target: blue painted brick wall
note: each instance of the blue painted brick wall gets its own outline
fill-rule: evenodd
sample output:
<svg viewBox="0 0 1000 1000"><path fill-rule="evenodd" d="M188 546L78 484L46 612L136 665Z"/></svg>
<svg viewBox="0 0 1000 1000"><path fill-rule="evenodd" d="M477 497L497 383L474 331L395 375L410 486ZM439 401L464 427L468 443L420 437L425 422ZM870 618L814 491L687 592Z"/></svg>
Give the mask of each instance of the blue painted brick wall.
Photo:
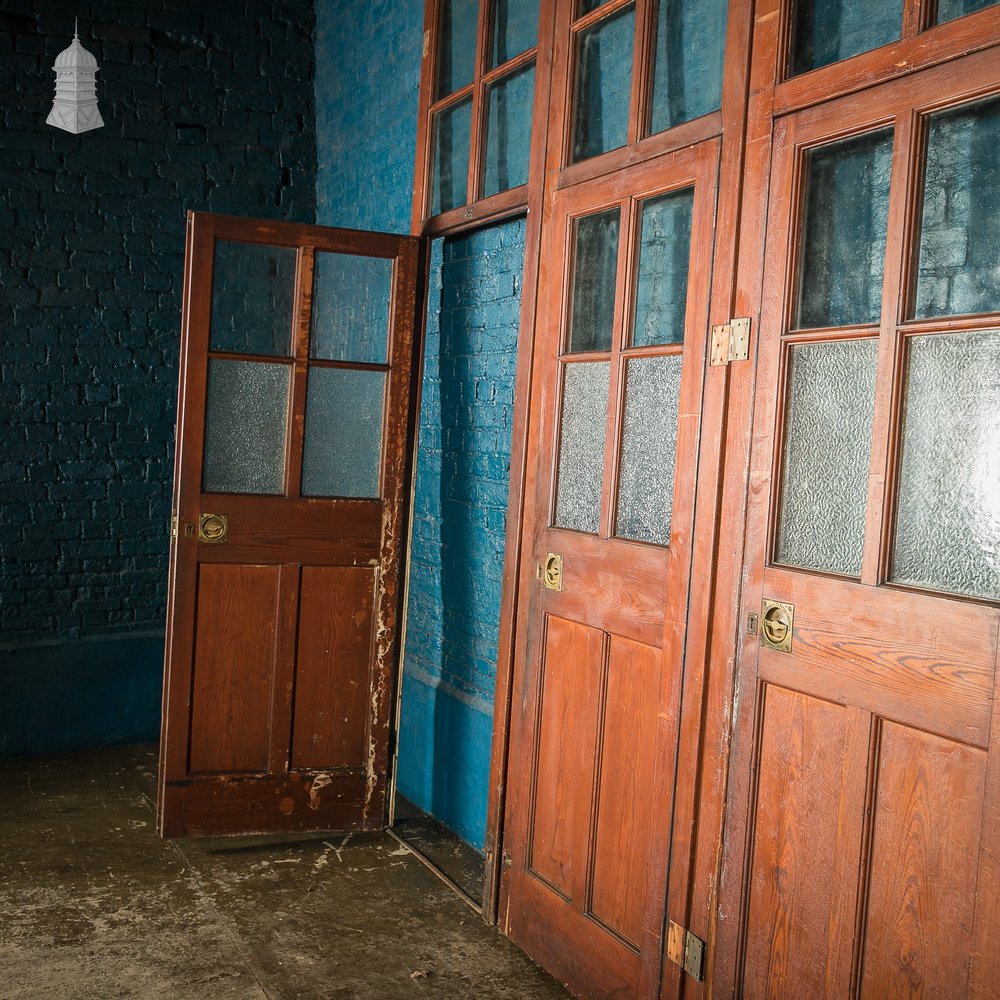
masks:
<svg viewBox="0 0 1000 1000"><path fill-rule="evenodd" d="M10 1L0 12L0 116L0 441L0 755L155 737L158 727L185 218L186 209L308 221L315 217L315 158L312 7L294 0L132 0ZM76 137L45 124L54 92L53 59L70 41L78 15L82 42L99 60L98 94L105 127Z"/></svg>

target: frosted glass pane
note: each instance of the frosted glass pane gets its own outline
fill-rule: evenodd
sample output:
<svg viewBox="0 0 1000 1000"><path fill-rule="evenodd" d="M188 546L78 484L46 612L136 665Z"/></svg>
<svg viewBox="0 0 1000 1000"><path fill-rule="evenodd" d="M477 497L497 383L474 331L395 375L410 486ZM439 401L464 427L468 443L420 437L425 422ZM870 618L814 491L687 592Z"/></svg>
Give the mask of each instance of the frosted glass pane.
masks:
<svg viewBox="0 0 1000 1000"><path fill-rule="evenodd" d="M792 73L797 74L862 53L899 39L901 35L904 0L839 0L796 0L793 9L793 32Z"/></svg>
<svg viewBox="0 0 1000 1000"><path fill-rule="evenodd" d="M532 129L532 107L534 91L534 63L492 85L487 90L486 138L483 193L486 197L527 183Z"/></svg>
<svg viewBox="0 0 1000 1000"><path fill-rule="evenodd" d="M917 317L1000 311L1000 161L996 152L1000 147L1000 100L994 100L932 117L929 124L916 297Z"/></svg>
<svg viewBox="0 0 1000 1000"><path fill-rule="evenodd" d="M614 314L619 232L619 209L580 218L575 222L574 235L573 279L571 289L570 352L606 351L611 349Z"/></svg>
<svg viewBox="0 0 1000 1000"><path fill-rule="evenodd" d="M594 533L599 531L601 510L605 439L610 381L610 362L588 362L566 365L563 392L562 424L560 437L555 522L556 526Z"/></svg>
<svg viewBox="0 0 1000 1000"><path fill-rule="evenodd" d="M808 328L879 322L881 305L893 139L892 130L883 130L818 149L809 155L797 327Z"/></svg>
<svg viewBox="0 0 1000 1000"><path fill-rule="evenodd" d="M208 373L202 487L203 492L278 494L284 493L285 450L290 367L284 364L209 359Z"/></svg>
<svg viewBox="0 0 1000 1000"><path fill-rule="evenodd" d="M682 362L680 355L630 359L627 370L616 531L619 537L665 545L669 543L671 522Z"/></svg>
<svg viewBox="0 0 1000 1000"><path fill-rule="evenodd" d="M360 369L311 368L308 377L302 480L302 494L306 496L332 496L366 498L378 498L381 450L385 373Z"/></svg>
<svg viewBox="0 0 1000 1000"><path fill-rule="evenodd" d="M211 350L277 356L289 356L292 339L292 316L295 291L296 249L219 240L215 243L210 344Z"/></svg>
<svg viewBox="0 0 1000 1000"><path fill-rule="evenodd" d="M578 34L571 162L576 162L625 145L629 118L629 102L631 83L635 11L632 3Z"/></svg>
<svg viewBox="0 0 1000 1000"><path fill-rule="evenodd" d="M894 581L950 592L1000 600L1000 331L914 337L909 342L895 548L892 577Z"/></svg>
<svg viewBox="0 0 1000 1000"><path fill-rule="evenodd" d="M431 213L435 215L465 204L467 200L471 128L472 99L466 99L437 113L433 124L434 168Z"/></svg>
<svg viewBox="0 0 1000 1000"><path fill-rule="evenodd" d="M633 345L640 346L683 342L684 332L694 190L688 189L643 202L642 206L633 340Z"/></svg>
<svg viewBox="0 0 1000 1000"><path fill-rule="evenodd" d="M993 6L996 0L938 0L936 15L936 23L943 23L952 19Z"/></svg>
<svg viewBox="0 0 1000 1000"><path fill-rule="evenodd" d="M719 109L721 101L727 10L727 0L659 0L656 26L653 87L650 132L655 133Z"/></svg>
<svg viewBox="0 0 1000 1000"><path fill-rule="evenodd" d="M491 29L492 47L491 67L498 66L536 45L539 13L539 0L493 0Z"/></svg>
<svg viewBox="0 0 1000 1000"><path fill-rule="evenodd" d="M878 344L875 339L857 341L793 346L790 351L780 518L776 558L780 563L859 577L863 551Z"/></svg>
<svg viewBox="0 0 1000 1000"><path fill-rule="evenodd" d="M388 259L319 252L315 258L310 355L315 358L375 363L386 363L393 261Z"/></svg>
<svg viewBox="0 0 1000 1000"><path fill-rule="evenodd" d="M478 0L441 0L438 40L438 56L436 97L441 98L469 84L473 78L476 46L478 8Z"/></svg>

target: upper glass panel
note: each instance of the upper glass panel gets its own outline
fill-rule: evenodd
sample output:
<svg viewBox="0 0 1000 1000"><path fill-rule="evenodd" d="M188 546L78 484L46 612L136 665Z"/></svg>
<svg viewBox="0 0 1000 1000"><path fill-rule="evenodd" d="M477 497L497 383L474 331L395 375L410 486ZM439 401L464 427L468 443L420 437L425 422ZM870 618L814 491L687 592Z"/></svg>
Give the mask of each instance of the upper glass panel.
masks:
<svg viewBox="0 0 1000 1000"><path fill-rule="evenodd" d="M901 35L903 10L903 0L837 0L797 0L792 6L792 44L790 72L794 75L827 65L870 50L899 39Z"/></svg>
<svg viewBox="0 0 1000 1000"><path fill-rule="evenodd" d="M635 5L630 4L578 34L576 46L576 72L571 157L571 162L576 162L625 145L627 141L632 70Z"/></svg>
<svg viewBox="0 0 1000 1000"><path fill-rule="evenodd" d="M719 109L721 102L727 11L727 0L659 0L656 27L650 132L655 133Z"/></svg>
<svg viewBox="0 0 1000 1000"><path fill-rule="evenodd" d="M613 329L618 251L620 210L615 208L608 211L579 218L574 223L574 243L570 317L569 352L606 351L611 349Z"/></svg>
<svg viewBox="0 0 1000 1000"><path fill-rule="evenodd" d="M393 263L391 259L366 257L317 251L315 259L310 354L312 358L375 363L386 363Z"/></svg>
<svg viewBox="0 0 1000 1000"><path fill-rule="evenodd" d="M636 283L635 314L632 339L634 347L683 342L684 336L694 190L687 189L644 201L641 209L638 265Z"/></svg>
<svg viewBox="0 0 1000 1000"><path fill-rule="evenodd" d="M535 46L537 42L539 7L539 0L493 0L491 16L491 69L499 66L523 52Z"/></svg>
<svg viewBox="0 0 1000 1000"><path fill-rule="evenodd" d="M596 9L604 5L610 1L608 0L579 0L577 15L579 17Z"/></svg>
<svg viewBox="0 0 1000 1000"><path fill-rule="evenodd" d="M936 23L942 23L986 8L995 4L996 0L938 0L936 14Z"/></svg>
<svg viewBox="0 0 1000 1000"><path fill-rule="evenodd" d="M293 248L219 240L215 244L212 297L210 348L215 351L289 357L292 341L292 327L297 251Z"/></svg>
<svg viewBox="0 0 1000 1000"><path fill-rule="evenodd" d="M1000 332L993 330L973 333L913 337L909 340L892 579L896 582L1000 601Z"/></svg>
<svg viewBox="0 0 1000 1000"><path fill-rule="evenodd" d="M470 97L439 111L433 118L433 173L431 215L436 215L467 203L468 196L468 175L471 133L472 101Z"/></svg>
<svg viewBox="0 0 1000 1000"><path fill-rule="evenodd" d="M472 82L474 74L477 34L478 0L441 0L438 39L436 87L436 98L441 98L460 89Z"/></svg>
<svg viewBox="0 0 1000 1000"><path fill-rule="evenodd" d="M486 197L527 183L532 129L532 112L535 72L533 63L491 85L487 90L486 135L483 187L483 196Z"/></svg>
<svg viewBox="0 0 1000 1000"><path fill-rule="evenodd" d="M932 116L928 126L925 180L917 272L915 311L917 317L1000 311L1000 138L1000 98L989 101Z"/></svg>
<svg viewBox="0 0 1000 1000"><path fill-rule="evenodd" d="M808 159L797 323L798 329L877 323L880 318L893 142L892 129L886 129L812 150Z"/></svg>

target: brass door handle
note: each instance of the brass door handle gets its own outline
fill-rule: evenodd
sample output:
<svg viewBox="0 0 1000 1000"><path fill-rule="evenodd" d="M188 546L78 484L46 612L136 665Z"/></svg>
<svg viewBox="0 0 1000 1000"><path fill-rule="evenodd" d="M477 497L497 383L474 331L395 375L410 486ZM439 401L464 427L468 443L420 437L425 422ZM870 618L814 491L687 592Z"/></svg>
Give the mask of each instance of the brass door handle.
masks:
<svg viewBox="0 0 1000 1000"><path fill-rule="evenodd" d="M760 641L763 646L777 651L786 652L790 651L792 640L792 630L794 618L794 605L767 599L763 599L761 609L761 618Z"/></svg>
<svg viewBox="0 0 1000 1000"><path fill-rule="evenodd" d="M551 552L546 555L544 562L539 568L539 575L545 588L557 591L562 591L562 556Z"/></svg>
<svg viewBox="0 0 1000 1000"><path fill-rule="evenodd" d="M226 542L228 537L228 514L202 513L199 518L198 541L210 544L221 544Z"/></svg>

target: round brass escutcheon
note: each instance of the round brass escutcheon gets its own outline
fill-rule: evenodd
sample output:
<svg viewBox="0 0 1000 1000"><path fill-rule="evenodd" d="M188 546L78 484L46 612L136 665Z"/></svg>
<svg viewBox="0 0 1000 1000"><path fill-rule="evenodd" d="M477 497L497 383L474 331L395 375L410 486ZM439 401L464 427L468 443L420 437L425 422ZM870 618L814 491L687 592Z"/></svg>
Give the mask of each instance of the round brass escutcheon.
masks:
<svg viewBox="0 0 1000 1000"><path fill-rule="evenodd" d="M228 519L225 515L213 514L202 515L200 522L200 536L204 541L213 542L223 541L227 535L228 529Z"/></svg>
<svg viewBox="0 0 1000 1000"><path fill-rule="evenodd" d="M788 636L789 628L788 615L782 607L769 607L764 614L762 625L765 637L771 643L775 645L781 645Z"/></svg>
<svg viewBox="0 0 1000 1000"><path fill-rule="evenodd" d="M561 590L562 582L562 559L559 554L549 553L545 560L543 568L543 581L546 588L556 590Z"/></svg>

